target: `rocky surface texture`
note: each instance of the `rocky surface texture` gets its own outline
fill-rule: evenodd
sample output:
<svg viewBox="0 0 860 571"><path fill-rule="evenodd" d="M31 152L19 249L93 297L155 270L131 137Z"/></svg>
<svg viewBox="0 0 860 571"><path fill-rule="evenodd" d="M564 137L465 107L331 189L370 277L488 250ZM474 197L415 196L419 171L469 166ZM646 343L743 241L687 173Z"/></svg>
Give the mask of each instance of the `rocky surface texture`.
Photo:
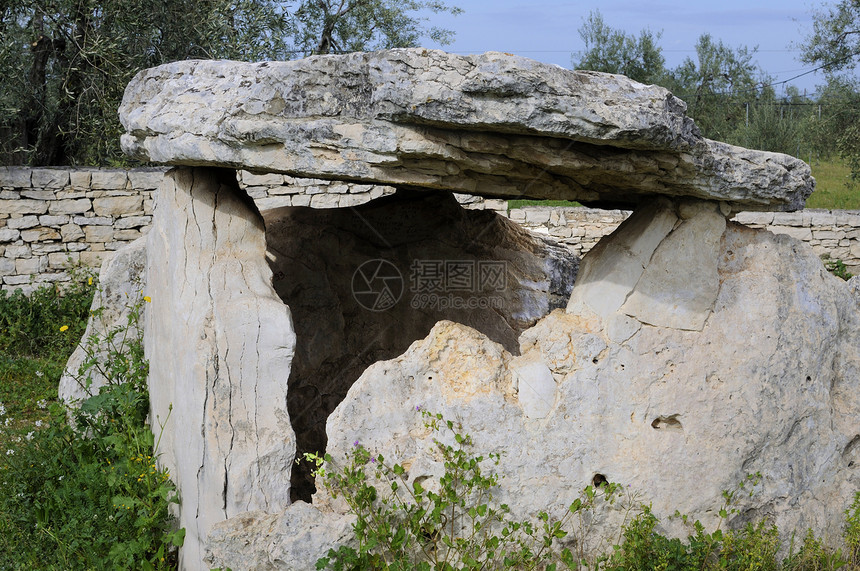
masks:
<svg viewBox="0 0 860 571"><path fill-rule="evenodd" d="M48 282L65 282L71 279L69 268L77 263L97 268L117 250L137 239L148 230L152 219L153 202L152 195L163 177L163 168L120 169L0 167L0 287L8 290L20 288L27 293Z"/></svg>
<svg viewBox="0 0 860 571"><path fill-rule="evenodd" d="M301 408L315 401L334 408L354 376L361 375L327 419L327 452L342 458L355 440L408 467L408 480L429 481L443 470L416 407L442 413L472 435L477 452L502 452L502 482L494 497L522 517L566 507L586 485L605 479L620 483L652 507L668 534L689 534L672 516L676 509L712 528L723 502L722 493L758 471L763 481L726 525L767 517L785 534L813 529L831 543L839 541L841 514L858 487L860 384L860 302L850 286L827 273L813 251L792 238L747 228L728 220L736 211L799 209L814 186L807 165L791 157L736 148L701 138L680 101L664 90L611 75L570 71L502 54L461 57L427 50L395 50L275 63L181 62L141 72L129 86L121 111L126 151L146 160L192 166L171 171L158 195L154 226L147 237L146 351L150 359L153 418L166 424L164 457L183 495L179 523L188 529L182 568L310 569L327 548L349 538L350 518L343 505L320 490L309 503L290 503L290 475L295 446L288 407L288 384ZM495 215L465 215L447 195L452 191L492 197L566 198L607 205L636 205L634 213L586 255L569 299L564 294L576 268L555 247L526 236ZM211 167L246 168L288 176L393 186L399 192L348 212L317 212L295 207L265 213L270 270L264 259L263 218L235 181L235 172ZM464 276L446 262L505 261L504 311L423 311L451 291L409 291L414 285ZM588 550L601 550L624 514L613 508L592 520L593 533L579 541ZM494 294L492 287L471 292L478 299ZM307 423L319 429L323 413ZM285 302L295 308L295 329Z"/></svg>
<svg viewBox="0 0 860 571"><path fill-rule="evenodd" d="M104 263L99 274L98 288L91 305L91 315L81 343L68 360L64 373L59 382L58 395L63 401L75 405L95 394L109 381L95 368L90 368L85 374L81 374L81 367L93 354L104 360L111 348L105 341L110 331L119 328L128 328L130 312L134 306L141 303L146 263L146 238L140 238L118 251L114 257ZM96 338L102 341L98 345L88 344L90 338ZM130 330L129 336L141 335L141 330ZM122 345L118 342L112 349L120 350ZM142 307L140 311L144 314L146 308Z"/></svg>
<svg viewBox="0 0 860 571"><path fill-rule="evenodd" d="M415 407L442 413L472 435L476 452L501 452L501 485L495 498L523 517L545 507L561 512L585 486L602 477L627 486L663 520L661 531L684 536L691 531L669 518L676 510L715 527L724 490L732 490L751 473L761 472L763 479L751 497L743 493L729 527L766 516L786 537L811 527L835 544L841 536L841 515L860 484L860 432L856 412L860 406L860 302L844 282L828 274L810 250L791 238L725 222L717 204L656 202L645 206L586 256L568 310L556 310L520 336L520 355L514 355L476 330L444 320L399 358L374 364L360 377L328 420L328 453L343 459L355 440L408 468L408 480L428 482L442 473L434 443ZM600 550L622 514L617 507L595 519L588 546ZM333 511L331 521L341 521L340 504L318 491L314 504ZM280 554L307 548L289 540L277 546ZM293 569L270 559L258 569ZM655 288L652 275L665 275L665 289ZM290 508L281 517L282 526L291 523ZM680 276L695 277L682 288ZM688 255L695 244L701 255ZM260 543L248 549L266 550Z"/></svg>
<svg viewBox="0 0 860 571"><path fill-rule="evenodd" d="M566 306L576 274L579 259L553 242L531 234L493 212L463 210L450 194L404 192L351 209L317 210L306 208L287 208L263 212L267 230L268 254L274 274L274 289L290 308L298 342L289 380L290 417L297 436L298 454L325 451L325 421L360 374L374 362L402 354L414 340L424 338L436 322L445 319L469 325L516 353L520 333L554 309ZM360 277L380 268L380 260L391 278L392 298L389 305L370 306L378 291L370 282L369 293L360 293L366 287ZM293 498L309 501L313 489L307 463L293 469Z"/></svg>
<svg viewBox="0 0 860 571"><path fill-rule="evenodd" d="M154 224L147 238L146 291L150 297L144 325L145 353L150 365L149 387L154 430L164 426L159 460L168 467L180 493L179 525L186 529L185 545L181 551L182 569L203 569L201 546L213 524L247 511L260 510L276 513L289 505L290 473L296 444L287 409L287 379L296 343L289 311L277 296L271 284L272 274L265 260L265 234L262 218L251 200L240 190L232 170L180 168L169 171L158 193Z"/></svg>
<svg viewBox="0 0 860 571"><path fill-rule="evenodd" d="M649 195L687 196L726 201L736 210L797 210L814 187L808 166L794 157L739 148L701 138L683 103L663 88L639 84L621 76L569 70L498 52L466 57L425 49L403 49L251 64L219 61L182 61L142 71L129 83L119 114L124 127L123 148L138 159L172 164L230 166L303 176L445 190L493 197L570 199L584 202L634 204Z"/></svg>

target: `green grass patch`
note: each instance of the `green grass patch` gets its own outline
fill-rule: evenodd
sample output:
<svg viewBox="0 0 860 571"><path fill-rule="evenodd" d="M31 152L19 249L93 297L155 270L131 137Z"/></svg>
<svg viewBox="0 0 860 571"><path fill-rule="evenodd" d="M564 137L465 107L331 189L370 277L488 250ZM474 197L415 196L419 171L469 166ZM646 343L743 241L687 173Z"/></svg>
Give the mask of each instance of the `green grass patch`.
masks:
<svg viewBox="0 0 860 571"><path fill-rule="evenodd" d="M178 499L168 473L157 465L156 438L146 421L150 409L146 381L148 369L139 335L125 335L127 331L139 332L138 321L145 298L130 308L128 325L111 328L105 335L90 335L82 345L88 355L75 379L87 390L94 377L108 380L106 386L73 409L57 401L58 382L68 359L84 334L96 285L91 275L81 274L67 287L45 286L31 294L0 292L0 491L0 570L79 570L124 569L161 570L176 569L176 548L183 543L184 530L175 530L168 509ZM95 310L92 315L98 320L102 311Z"/></svg>
<svg viewBox="0 0 860 571"><path fill-rule="evenodd" d="M839 159L825 161L818 161L811 165L812 173L816 180L816 189L806 203L806 208L854 210L860 209L860 187L850 179L850 167Z"/></svg>

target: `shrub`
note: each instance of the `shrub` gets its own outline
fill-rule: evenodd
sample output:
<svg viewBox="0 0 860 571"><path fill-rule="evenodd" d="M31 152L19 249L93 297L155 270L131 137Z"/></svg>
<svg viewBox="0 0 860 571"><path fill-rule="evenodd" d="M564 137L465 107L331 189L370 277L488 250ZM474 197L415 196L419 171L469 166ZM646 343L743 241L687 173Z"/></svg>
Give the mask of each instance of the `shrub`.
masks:
<svg viewBox="0 0 860 571"><path fill-rule="evenodd" d="M791 545L785 558L780 560L779 530L766 520L750 521L738 529L722 530L723 523L738 513L737 500L741 492L752 494L762 475L749 475L734 491L725 491L717 527L709 533L699 521L689 522L687 516L675 513L691 531L686 539L665 537L658 532L659 520L649 507L614 483L586 487L558 520L541 511L533 522L513 518L508 507L494 503L493 494L499 484L499 477L484 470L500 463L500 455L468 455L471 438L440 415L423 412L434 432L445 428L453 436L454 446L434 439L444 461L445 473L435 484L408 483L405 470L400 464L388 464L381 454L373 454L356 441L345 464L336 461L330 456L304 455L316 468L314 473L334 497L343 497L356 519L354 543L331 550L315 564L318 569L351 570L385 569L434 571L492 569L590 569L608 571L648 571L659 570L694 571L717 570L742 571L823 571L843 568L857 571L860 552L860 491L846 513L845 552L825 546L810 529L797 552ZM597 555L578 552L595 511L620 503L625 515L617 541L608 553Z"/></svg>

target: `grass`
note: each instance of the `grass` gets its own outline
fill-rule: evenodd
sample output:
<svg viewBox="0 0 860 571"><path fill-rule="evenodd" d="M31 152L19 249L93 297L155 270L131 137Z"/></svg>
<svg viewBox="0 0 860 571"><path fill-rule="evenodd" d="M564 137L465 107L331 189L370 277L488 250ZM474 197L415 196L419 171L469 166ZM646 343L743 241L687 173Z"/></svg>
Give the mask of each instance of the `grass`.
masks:
<svg viewBox="0 0 860 571"><path fill-rule="evenodd" d="M0 400L6 411L3 429L22 429L48 419L47 407L57 399L57 389L65 364L84 332L95 287L93 275L77 271L71 284L63 288L56 284L48 284L26 297L20 290L14 292L0 291ZM7 443L11 430L0 430L0 446Z"/></svg>
<svg viewBox="0 0 860 571"><path fill-rule="evenodd" d="M850 176L850 169L844 162L837 160L817 161L812 165L812 173L816 180L816 189L805 204L807 208L853 210L860 210L860 186L852 182Z"/></svg>
<svg viewBox="0 0 860 571"><path fill-rule="evenodd" d="M517 200L512 200L508 201L508 210L510 210L530 206L559 207L578 207L583 206L579 203L574 201L554 200L529 200L519 199Z"/></svg>
<svg viewBox="0 0 860 571"><path fill-rule="evenodd" d="M171 570L176 568L176 548L182 545L185 530L176 529L169 513L169 504L179 500L169 474L157 465L157 440L146 421L150 409L146 384L148 369L139 335L125 335L126 331L139 332L138 322L145 297L131 307L127 326L114 326L103 335L90 335L82 344L87 356L75 379L86 389L95 375L108 383L74 409L57 402L58 382L67 360L82 337L89 317L100 318L101 310L88 310L96 287L92 276L82 275L68 287L46 286L31 294L0 292L0 490L0 569L14 571L94 570L113 569Z"/></svg>

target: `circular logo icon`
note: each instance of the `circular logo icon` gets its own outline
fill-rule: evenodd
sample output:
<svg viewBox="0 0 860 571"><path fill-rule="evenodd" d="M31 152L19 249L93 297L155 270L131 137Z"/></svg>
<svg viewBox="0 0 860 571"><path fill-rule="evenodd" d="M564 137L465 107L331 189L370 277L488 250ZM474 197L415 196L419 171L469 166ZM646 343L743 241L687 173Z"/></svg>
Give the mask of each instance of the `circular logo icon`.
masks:
<svg viewBox="0 0 860 571"><path fill-rule="evenodd" d="M380 259L375 259L363 263L354 273L352 279L352 290L353 296L357 303L366 309L379 312L384 311L394 306L401 298L404 288L403 278L397 267L388 261Z"/></svg>

